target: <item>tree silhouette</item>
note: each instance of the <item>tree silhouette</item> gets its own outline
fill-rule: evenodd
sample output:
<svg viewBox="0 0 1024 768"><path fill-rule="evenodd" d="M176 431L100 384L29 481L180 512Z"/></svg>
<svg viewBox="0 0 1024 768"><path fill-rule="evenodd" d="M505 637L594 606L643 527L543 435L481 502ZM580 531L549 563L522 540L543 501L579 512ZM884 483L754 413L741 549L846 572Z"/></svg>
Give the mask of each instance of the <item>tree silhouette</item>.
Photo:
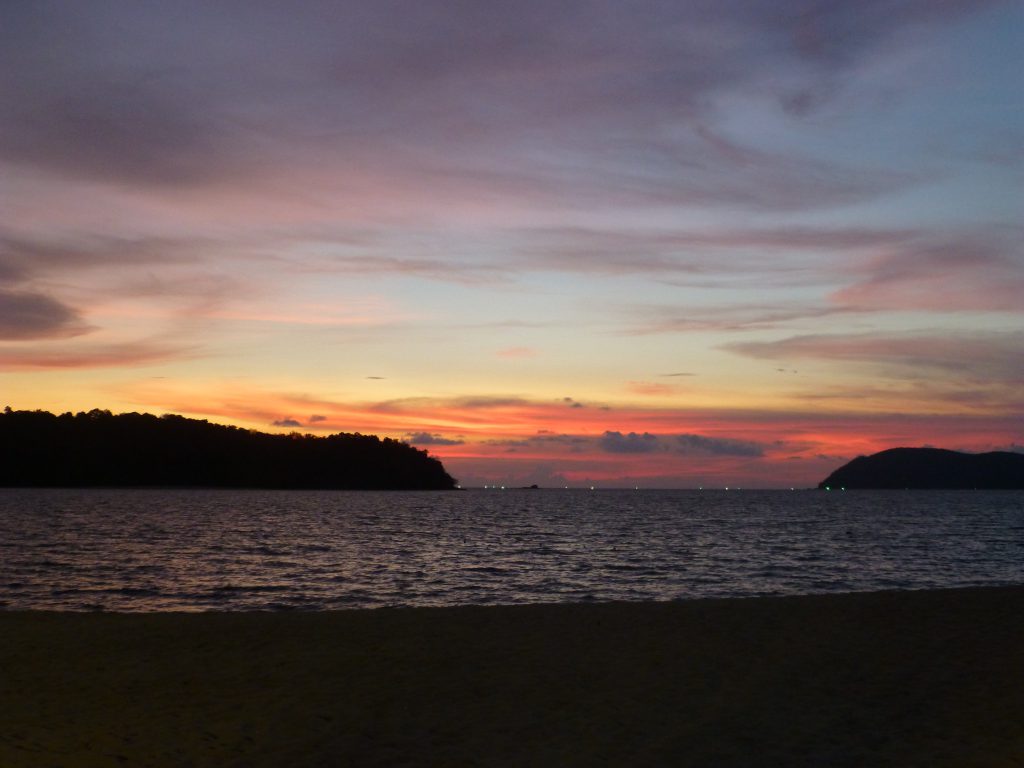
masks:
<svg viewBox="0 0 1024 768"><path fill-rule="evenodd" d="M929 489L1024 489L1024 455L1010 452L995 452L971 454L936 448L893 448L871 455L856 458L839 468L819 484L819 488Z"/></svg>
<svg viewBox="0 0 1024 768"><path fill-rule="evenodd" d="M87 412L55 414L44 411L16 411L8 407L0 415L0 486L88 487L93 486L172 486L304 489L451 489L456 485L439 460L401 441L368 435L343 433L322 437L305 434L271 434L174 415L118 414L96 409Z"/></svg>

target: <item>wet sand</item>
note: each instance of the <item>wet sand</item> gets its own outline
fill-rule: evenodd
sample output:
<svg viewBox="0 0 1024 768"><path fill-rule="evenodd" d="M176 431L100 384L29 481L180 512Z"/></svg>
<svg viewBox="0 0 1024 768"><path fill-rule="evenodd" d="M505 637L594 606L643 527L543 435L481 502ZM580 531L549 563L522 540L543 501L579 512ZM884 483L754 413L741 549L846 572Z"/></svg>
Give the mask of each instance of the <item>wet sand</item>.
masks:
<svg viewBox="0 0 1024 768"><path fill-rule="evenodd" d="M0 766L218 766L1016 766L1024 766L1024 587L678 602L386 610L319 613L153 614L0 613Z"/></svg>

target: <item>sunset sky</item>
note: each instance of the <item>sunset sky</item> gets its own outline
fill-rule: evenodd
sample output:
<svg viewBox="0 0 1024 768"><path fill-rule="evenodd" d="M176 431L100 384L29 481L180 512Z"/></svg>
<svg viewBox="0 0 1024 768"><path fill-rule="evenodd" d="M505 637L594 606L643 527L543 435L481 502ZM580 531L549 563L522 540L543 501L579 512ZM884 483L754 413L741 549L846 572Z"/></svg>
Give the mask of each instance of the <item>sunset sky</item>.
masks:
<svg viewBox="0 0 1024 768"><path fill-rule="evenodd" d="M1024 3L975 0L807 0L275 2L17 2L0 2L0 408L175 413L269 431L362 432L403 439L432 452L463 485L811 486L852 456L897 446L1024 451Z"/></svg>

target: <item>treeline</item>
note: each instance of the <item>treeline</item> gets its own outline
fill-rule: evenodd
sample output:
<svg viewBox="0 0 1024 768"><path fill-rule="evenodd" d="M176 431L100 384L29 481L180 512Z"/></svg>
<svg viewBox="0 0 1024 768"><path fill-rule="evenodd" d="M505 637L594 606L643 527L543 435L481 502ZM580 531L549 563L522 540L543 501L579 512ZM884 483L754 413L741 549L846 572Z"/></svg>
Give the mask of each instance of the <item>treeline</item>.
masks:
<svg viewBox="0 0 1024 768"><path fill-rule="evenodd" d="M453 489L456 484L438 460L401 441L368 435L340 433L328 436L270 434L178 416L131 413L115 415L103 410L56 415L45 411L14 411L8 407L0 416L0 486L45 487L136 486L221 487L287 489Z"/></svg>

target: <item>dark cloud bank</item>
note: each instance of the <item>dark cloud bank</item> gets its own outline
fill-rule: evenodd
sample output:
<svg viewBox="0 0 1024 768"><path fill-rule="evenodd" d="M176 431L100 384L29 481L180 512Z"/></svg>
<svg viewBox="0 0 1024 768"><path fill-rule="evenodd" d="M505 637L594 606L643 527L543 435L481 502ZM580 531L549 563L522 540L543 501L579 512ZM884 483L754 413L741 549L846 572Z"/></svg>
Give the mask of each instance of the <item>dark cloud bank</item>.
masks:
<svg viewBox="0 0 1024 768"><path fill-rule="evenodd" d="M623 454L636 453L669 452L687 454L759 457L764 453L763 447L757 443L729 438L710 437L694 434L685 434L660 436L645 432L641 433L630 432L625 434L617 431L606 431L598 441L600 448L606 452Z"/></svg>
<svg viewBox="0 0 1024 768"><path fill-rule="evenodd" d="M0 34L0 143L0 159L68 176L142 186L196 186L260 175L268 166L327 163L341 167L395 169L441 186L455 179L470 187L569 200L580 195L623 201L739 205L776 210L855 201L907 183L908 179L885 169L845 168L841 174L830 162L778 155L734 144L705 119L714 94L737 88L770 88L782 107L802 115L829 101L847 70L908 28L942 22L991 4L983 1L867 0L855 3L820 0L661 3L550 2L527 0L513 4L403 1L318 3L224 2L127 3L107 2L7 3ZM778 85L760 75L773 69L794 74ZM661 128L671 124L689 126L671 137Z"/></svg>

